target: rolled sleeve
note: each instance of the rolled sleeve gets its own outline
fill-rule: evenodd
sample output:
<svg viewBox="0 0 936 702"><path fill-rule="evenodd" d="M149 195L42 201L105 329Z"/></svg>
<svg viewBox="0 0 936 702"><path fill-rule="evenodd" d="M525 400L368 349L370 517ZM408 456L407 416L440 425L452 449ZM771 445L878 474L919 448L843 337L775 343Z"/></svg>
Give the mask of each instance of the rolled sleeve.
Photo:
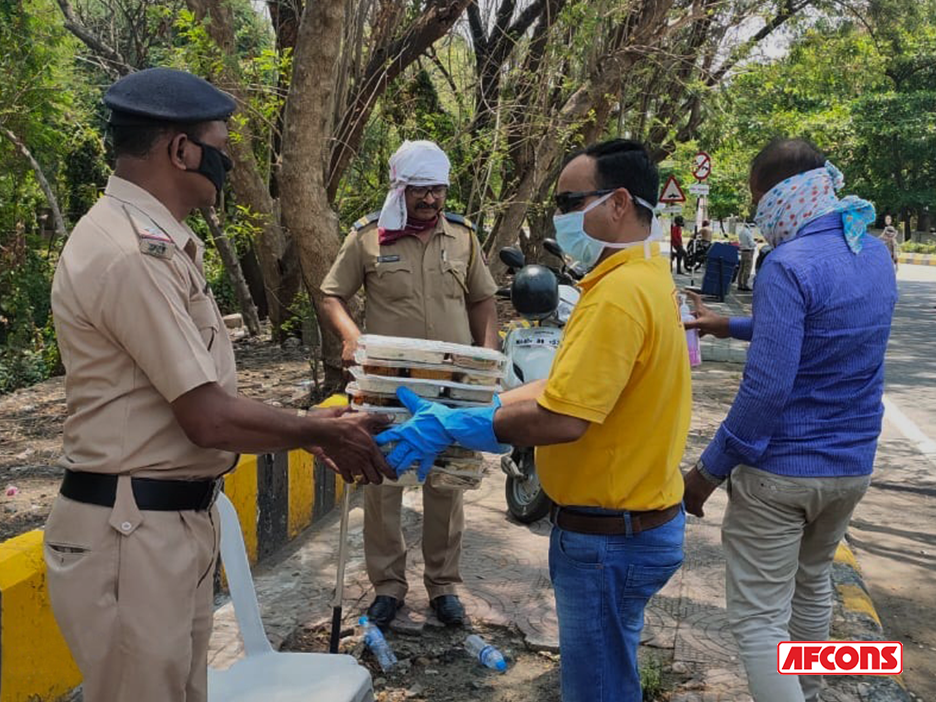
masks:
<svg viewBox="0 0 936 702"><path fill-rule="evenodd" d="M702 456L702 460L708 472L717 477L726 477L738 463L757 467L770 442L776 423L781 416L792 391L798 373L807 311L807 294L795 275L784 266L777 264L763 268L755 295L751 340L740 388L728 415Z"/></svg>
<svg viewBox="0 0 936 702"><path fill-rule="evenodd" d="M473 304L493 297L497 289L497 285L487 266L481 253L481 247L476 235L472 231L471 235L471 246L475 254L472 258L467 277L468 302Z"/></svg>
<svg viewBox="0 0 936 702"><path fill-rule="evenodd" d="M598 424L602 424L615 406L628 382L644 346L645 332L639 323L624 310L613 303L605 301L575 309L553 365L546 388L538 401L541 406L550 411Z"/></svg>
<svg viewBox="0 0 936 702"><path fill-rule="evenodd" d="M364 269L360 244L360 233L356 230L352 230L345 238L341 248L336 259L321 285L320 290L324 295L338 297L347 301L355 295L364 283Z"/></svg>
<svg viewBox="0 0 936 702"><path fill-rule="evenodd" d="M213 304L209 298L190 299L189 278L168 261L139 254L127 254L114 261L104 275L97 310L102 330L130 356L152 385L169 403L202 384L218 381L217 367L208 348L215 334L227 332L219 327ZM183 252L177 251L176 256L185 256Z"/></svg>

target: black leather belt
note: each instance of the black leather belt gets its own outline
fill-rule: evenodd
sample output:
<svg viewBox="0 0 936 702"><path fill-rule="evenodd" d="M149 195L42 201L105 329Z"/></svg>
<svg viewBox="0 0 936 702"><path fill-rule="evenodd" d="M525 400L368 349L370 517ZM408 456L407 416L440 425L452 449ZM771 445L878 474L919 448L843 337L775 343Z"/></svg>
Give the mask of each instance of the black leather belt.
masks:
<svg viewBox="0 0 936 702"><path fill-rule="evenodd" d="M551 522L564 530L580 533L596 535L623 535L628 533L624 512L610 515L593 514L575 511L575 508L555 506L551 507ZM674 518L679 512L681 505L677 504L662 510L629 512L631 525L630 534L635 535L662 525Z"/></svg>
<svg viewBox="0 0 936 702"><path fill-rule="evenodd" d="M205 511L212 507L223 483L222 479L198 480L168 480L133 477L131 481L132 491L138 508L142 511ZM112 507L115 503L118 479L117 475L72 471L67 469L60 490L60 494L74 501L108 507Z"/></svg>

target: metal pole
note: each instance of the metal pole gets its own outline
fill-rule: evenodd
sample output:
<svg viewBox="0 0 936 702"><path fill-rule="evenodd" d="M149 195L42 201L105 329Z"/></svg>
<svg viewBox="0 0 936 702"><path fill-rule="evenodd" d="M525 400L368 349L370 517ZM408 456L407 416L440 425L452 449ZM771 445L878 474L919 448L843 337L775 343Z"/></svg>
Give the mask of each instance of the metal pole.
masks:
<svg viewBox="0 0 936 702"><path fill-rule="evenodd" d="M720 302L724 302L725 296L723 281L724 272L724 261L720 256L717 260L718 264L718 293Z"/></svg>
<svg viewBox="0 0 936 702"><path fill-rule="evenodd" d="M333 613L329 649L330 653L338 653L338 647L341 628L343 599L344 578L348 544L347 539L349 516L351 485L345 482L342 500L342 511L340 525L338 560L335 593L332 603Z"/></svg>

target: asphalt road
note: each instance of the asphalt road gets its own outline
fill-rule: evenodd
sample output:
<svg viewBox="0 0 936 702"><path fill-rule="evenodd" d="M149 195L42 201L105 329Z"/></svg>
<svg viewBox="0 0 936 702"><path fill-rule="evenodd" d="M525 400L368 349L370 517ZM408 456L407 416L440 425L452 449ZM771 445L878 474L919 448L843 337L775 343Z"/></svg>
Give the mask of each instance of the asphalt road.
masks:
<svg viewBox="0 0 936 702"><path fill-rule="evenodd" d="M857 509L850 528L850 538L887 636L904 643L904 680L910 693L927 702L936 701L936 267L902 265L898 273L900 300L896 309L887 358L885 398L885 420L871 489Z"/></svg>

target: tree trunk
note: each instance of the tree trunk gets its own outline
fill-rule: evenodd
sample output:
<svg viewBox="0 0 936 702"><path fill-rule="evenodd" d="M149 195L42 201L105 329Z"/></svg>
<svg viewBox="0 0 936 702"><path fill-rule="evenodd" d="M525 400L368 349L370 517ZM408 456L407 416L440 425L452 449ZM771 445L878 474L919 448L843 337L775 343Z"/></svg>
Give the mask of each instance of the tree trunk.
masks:
<svg viewBox="0 0 936 702"><path fill-rule="evenodd" d="M44 174L43 169L26 145L17 135L7 128L0 128L0 132L5 135L28 161L46 198L48 204L52 212L56 237L62 239L67 238L68 232L56 196ZM49 247L50 251L52 247L51 241Z"/></svg>
<svg viewBox="0 0 936 702"><path fill-rule="evenodd" d="M252 337L260 334L259 317L234 247L224 232L213 208L201 208L201 213L207 223L216 247L229 276L249 333Z"/></svg>
<svg viewBox="0 0 936 702"><path fill-rule="evenodd" d="M338 217L330 206L326 174L330 153L329 145L333 130L335 67L338 63L345 19L345 0L318 0L306 3L301 21L293 65L293 76L286 105L280 185L283 224L296 243L303 280L320 319L321 283L337 254L340 243ZM326 384L333 386L341 382L340 346L331 331L322 327L323 357L326 368Z"/></svg>
<svg viewBox="0 0 936 702"><path fill-rule="evenodd" d="M254 215L254 225L260 229L256 250L264 279L266 302L275 337L288 315L288 307L292 301L283 285L287 241L279 220L276 204L259 170L252 148L253 136L245 126L241 139L231 140L230 149L236 165L229 177L239 205L247 207ZM233 17L230 6L222 0L187 0L188 7L205 26L212 39L229 59L221 64L216 80L219 86L232 94L240 105L247 104L249 96L237 69Z"/></svg>
<svg viewBox="0 0 936 702"><path fill-rule="evenodd" d="M250 248L240 257L239 262L254 303L257 308L259 318L264 319L269 317L268 311L266 307L266 297L264 287L262 271L260 267L253 242L251 242Z"/></svg>

